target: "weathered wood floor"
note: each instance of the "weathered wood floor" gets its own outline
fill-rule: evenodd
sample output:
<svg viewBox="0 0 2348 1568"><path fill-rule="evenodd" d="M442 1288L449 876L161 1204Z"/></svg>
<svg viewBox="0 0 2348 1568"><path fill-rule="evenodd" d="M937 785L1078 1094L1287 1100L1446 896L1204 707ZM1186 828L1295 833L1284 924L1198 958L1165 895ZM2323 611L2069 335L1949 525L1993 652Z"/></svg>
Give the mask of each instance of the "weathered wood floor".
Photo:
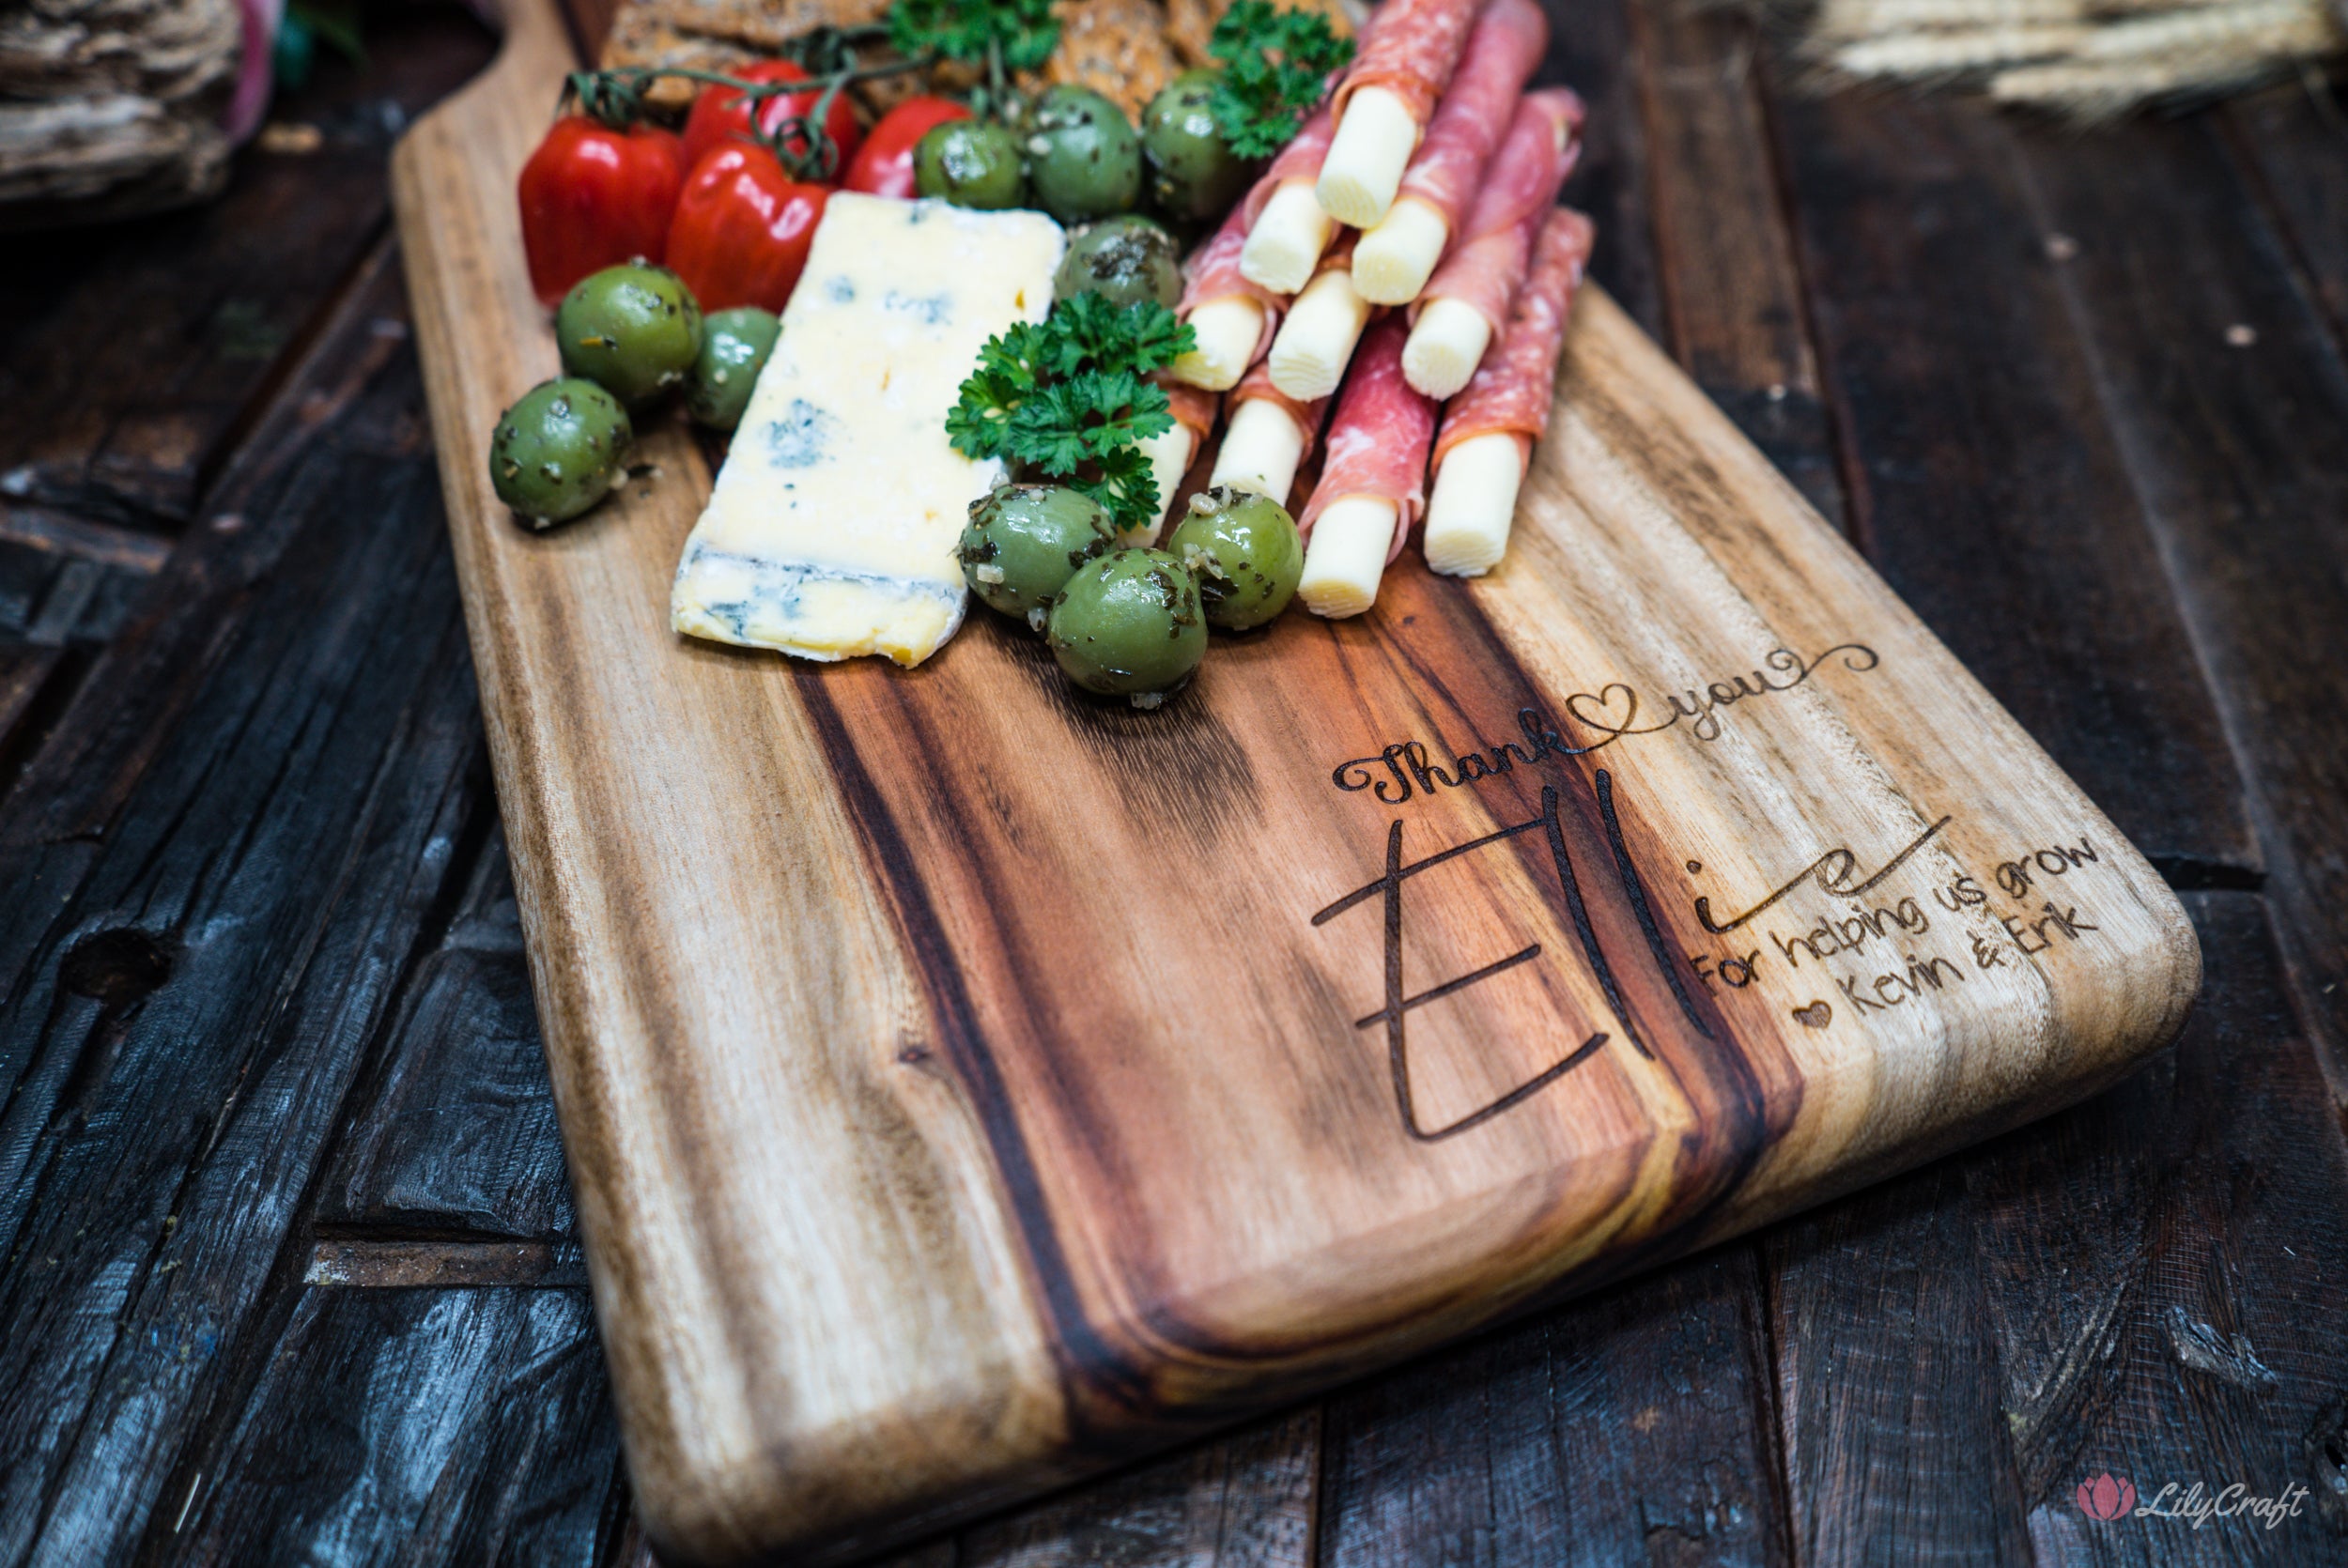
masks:
<svg viewBox="0 0 2348 1568"><path fill-rule="evenodd" d="M1592 100L1596 146L1571 193L1601 222L1598 274L1784 468L2178 885L2201 929L2209 983L2185 1038L2143 1074L2078 1111L1254 1428L935 1544L910 1564L2341 1563L2348 1541L2348 99L2281 90L2229 108L2081 137L1941 101L1802 97L1743 23L1665 0L1591 0L1562 14L1553 69ZM456 9L379 10L365 76L331 63L279 115L323 132L317 151L252 153L215 209L8 245L0 275L0 1562L641 1563L632 1522L533 1021L385 203L382 158L403 119L479 69L490 43ZM2152 1499L2166 1483L2307 1495L2289 1520L2087 1519L2074 1490L2107 1469Z"/></svg>

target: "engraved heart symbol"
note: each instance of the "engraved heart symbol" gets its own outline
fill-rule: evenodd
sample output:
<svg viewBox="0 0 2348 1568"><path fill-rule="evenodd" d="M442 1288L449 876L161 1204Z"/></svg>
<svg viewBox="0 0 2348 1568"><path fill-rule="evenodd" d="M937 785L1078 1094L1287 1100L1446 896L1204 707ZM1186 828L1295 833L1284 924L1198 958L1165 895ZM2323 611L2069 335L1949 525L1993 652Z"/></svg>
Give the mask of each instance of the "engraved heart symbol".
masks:
<svg viewBox="0 0 2348 1568"><path fill-rule="evenodd" d="M1565 705L1569 715L1587 729L1608 734L1626 732L1635 720L1639 706L1639 696L1629 684L1615 682L1607 684L1597 693L1577 693L1568 699ZM1613 712L1618 704L1623 709L1618 719ZM1589 704L1596 713L1584 711L1583 704Z"/></svg>
<svg viewBox="0 0 2348 1568"><path fill-rule="evenodd" d="M1792 1009L1792 1016L1803 1025L1813 1028L1825 1028L1830 1023L1832 1014L1830 1005L1823 1000L1815 1000L1807 1006Z"/></svg>

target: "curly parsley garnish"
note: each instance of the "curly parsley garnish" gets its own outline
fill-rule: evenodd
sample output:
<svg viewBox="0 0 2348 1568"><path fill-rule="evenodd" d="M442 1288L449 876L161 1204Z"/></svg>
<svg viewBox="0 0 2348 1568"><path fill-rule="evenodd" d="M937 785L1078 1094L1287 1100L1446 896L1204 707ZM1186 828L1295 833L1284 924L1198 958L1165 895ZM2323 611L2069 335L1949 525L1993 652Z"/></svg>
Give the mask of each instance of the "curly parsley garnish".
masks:
<svg viewBox="0 0 2348 1568"><path fill-rule="evenodd" d="M1043 323L1018 323L987 342L945 423L952 446L974 459L1001 458L1028 473L1082 490L1106 508L1121 531L1145 527L1156 519L1159 500L1150 463L1137 443L1169 430L1173 423L1166 392L1147 377L1196 346L1193 331L1154 300L1119 308L1096 294L1079 294L1059 300Z"/></svg>
<svg viewBox="0 0 2348 1568"><path fill-rule="evenodd" d="M934 55L979 65L996 57L1002 69L1016 71L1040 69L1058 44L1059 26L1052 12L1052 0L894 0L888 20L890 42L898 53L909 58Z"/></svg>
<svg viewBox="0 0 2348 1568"><path fill-rule="evenodd" d="M1226 64L1208 106L1227 144L1243 159L1269 158L1295 135L1306 114L1321 100L1329 75L1352 58L1353 41L1336 37L1321 15L1276 8L1266 0L1238 0L1217 23L1210 38L1210 54Z"/></svg>

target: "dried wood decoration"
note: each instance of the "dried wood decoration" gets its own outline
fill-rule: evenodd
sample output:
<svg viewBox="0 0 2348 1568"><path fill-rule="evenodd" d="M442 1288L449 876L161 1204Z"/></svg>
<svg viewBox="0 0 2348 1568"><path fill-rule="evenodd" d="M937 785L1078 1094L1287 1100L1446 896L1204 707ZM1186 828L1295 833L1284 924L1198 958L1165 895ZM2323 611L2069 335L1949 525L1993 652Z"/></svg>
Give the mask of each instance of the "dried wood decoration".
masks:
<svg viewBox="0 0 2348 1568"><path fill-rule="evenodd" d="M1072 697L1035 641L982 614L923 668L811 665L679 639L668 626L668 582L709 475L681 427L650 425L641 456L657 469L579 525L533 536L493 501L485 447L498 410L556 365L522 269L511 187L572 57L548 0L516 0L501 63L409 133L394 181L457 563L553 1084L638 1498L668 1561L834 1560L878 1549L1746 1228L2093 1093L2174 1034L2200 979L2192 931L2161 879L1845 543L1599 290L1578 306L1554 423L1527 483L1509 561L1469 583L1398 564L1371 615L1227 639L1195 687L1155 715Z"/></svg>
<svg viewBox="0 0 2348 1568"><path fill-rule="evenodd" d="M2154 103L2188 103L2299 75L2317 80L2325 64L2348 51L2348 7L2340 0L1822 0L1806 23L1803 52L1836 80L1977 86L1997 101L2051 110L2082 120L2108 119Z"/></svg>
<svg viewBox="0 0 2348 1568"><path fill-rule="evenodd" d="M122 216L186 204L216 193L226 178L230 141L221 123L235 83L242 43L237 0L31 0L0 14L0 227L20 228Z"/></svg>

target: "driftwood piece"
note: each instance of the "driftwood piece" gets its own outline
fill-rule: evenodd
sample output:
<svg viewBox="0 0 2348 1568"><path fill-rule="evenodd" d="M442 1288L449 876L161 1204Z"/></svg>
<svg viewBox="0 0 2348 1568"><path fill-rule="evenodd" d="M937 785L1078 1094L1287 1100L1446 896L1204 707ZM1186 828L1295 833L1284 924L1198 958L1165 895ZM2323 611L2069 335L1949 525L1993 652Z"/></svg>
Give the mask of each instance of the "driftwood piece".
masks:
<svg viewBox="0 0 2348 1568"><path fill-rule="evenodd" d="M221 124L243 50L236 0L37 0L0 18L0 227L18 230L129 215L193 203L217 193L224 182L230 147Z"/></svg>

